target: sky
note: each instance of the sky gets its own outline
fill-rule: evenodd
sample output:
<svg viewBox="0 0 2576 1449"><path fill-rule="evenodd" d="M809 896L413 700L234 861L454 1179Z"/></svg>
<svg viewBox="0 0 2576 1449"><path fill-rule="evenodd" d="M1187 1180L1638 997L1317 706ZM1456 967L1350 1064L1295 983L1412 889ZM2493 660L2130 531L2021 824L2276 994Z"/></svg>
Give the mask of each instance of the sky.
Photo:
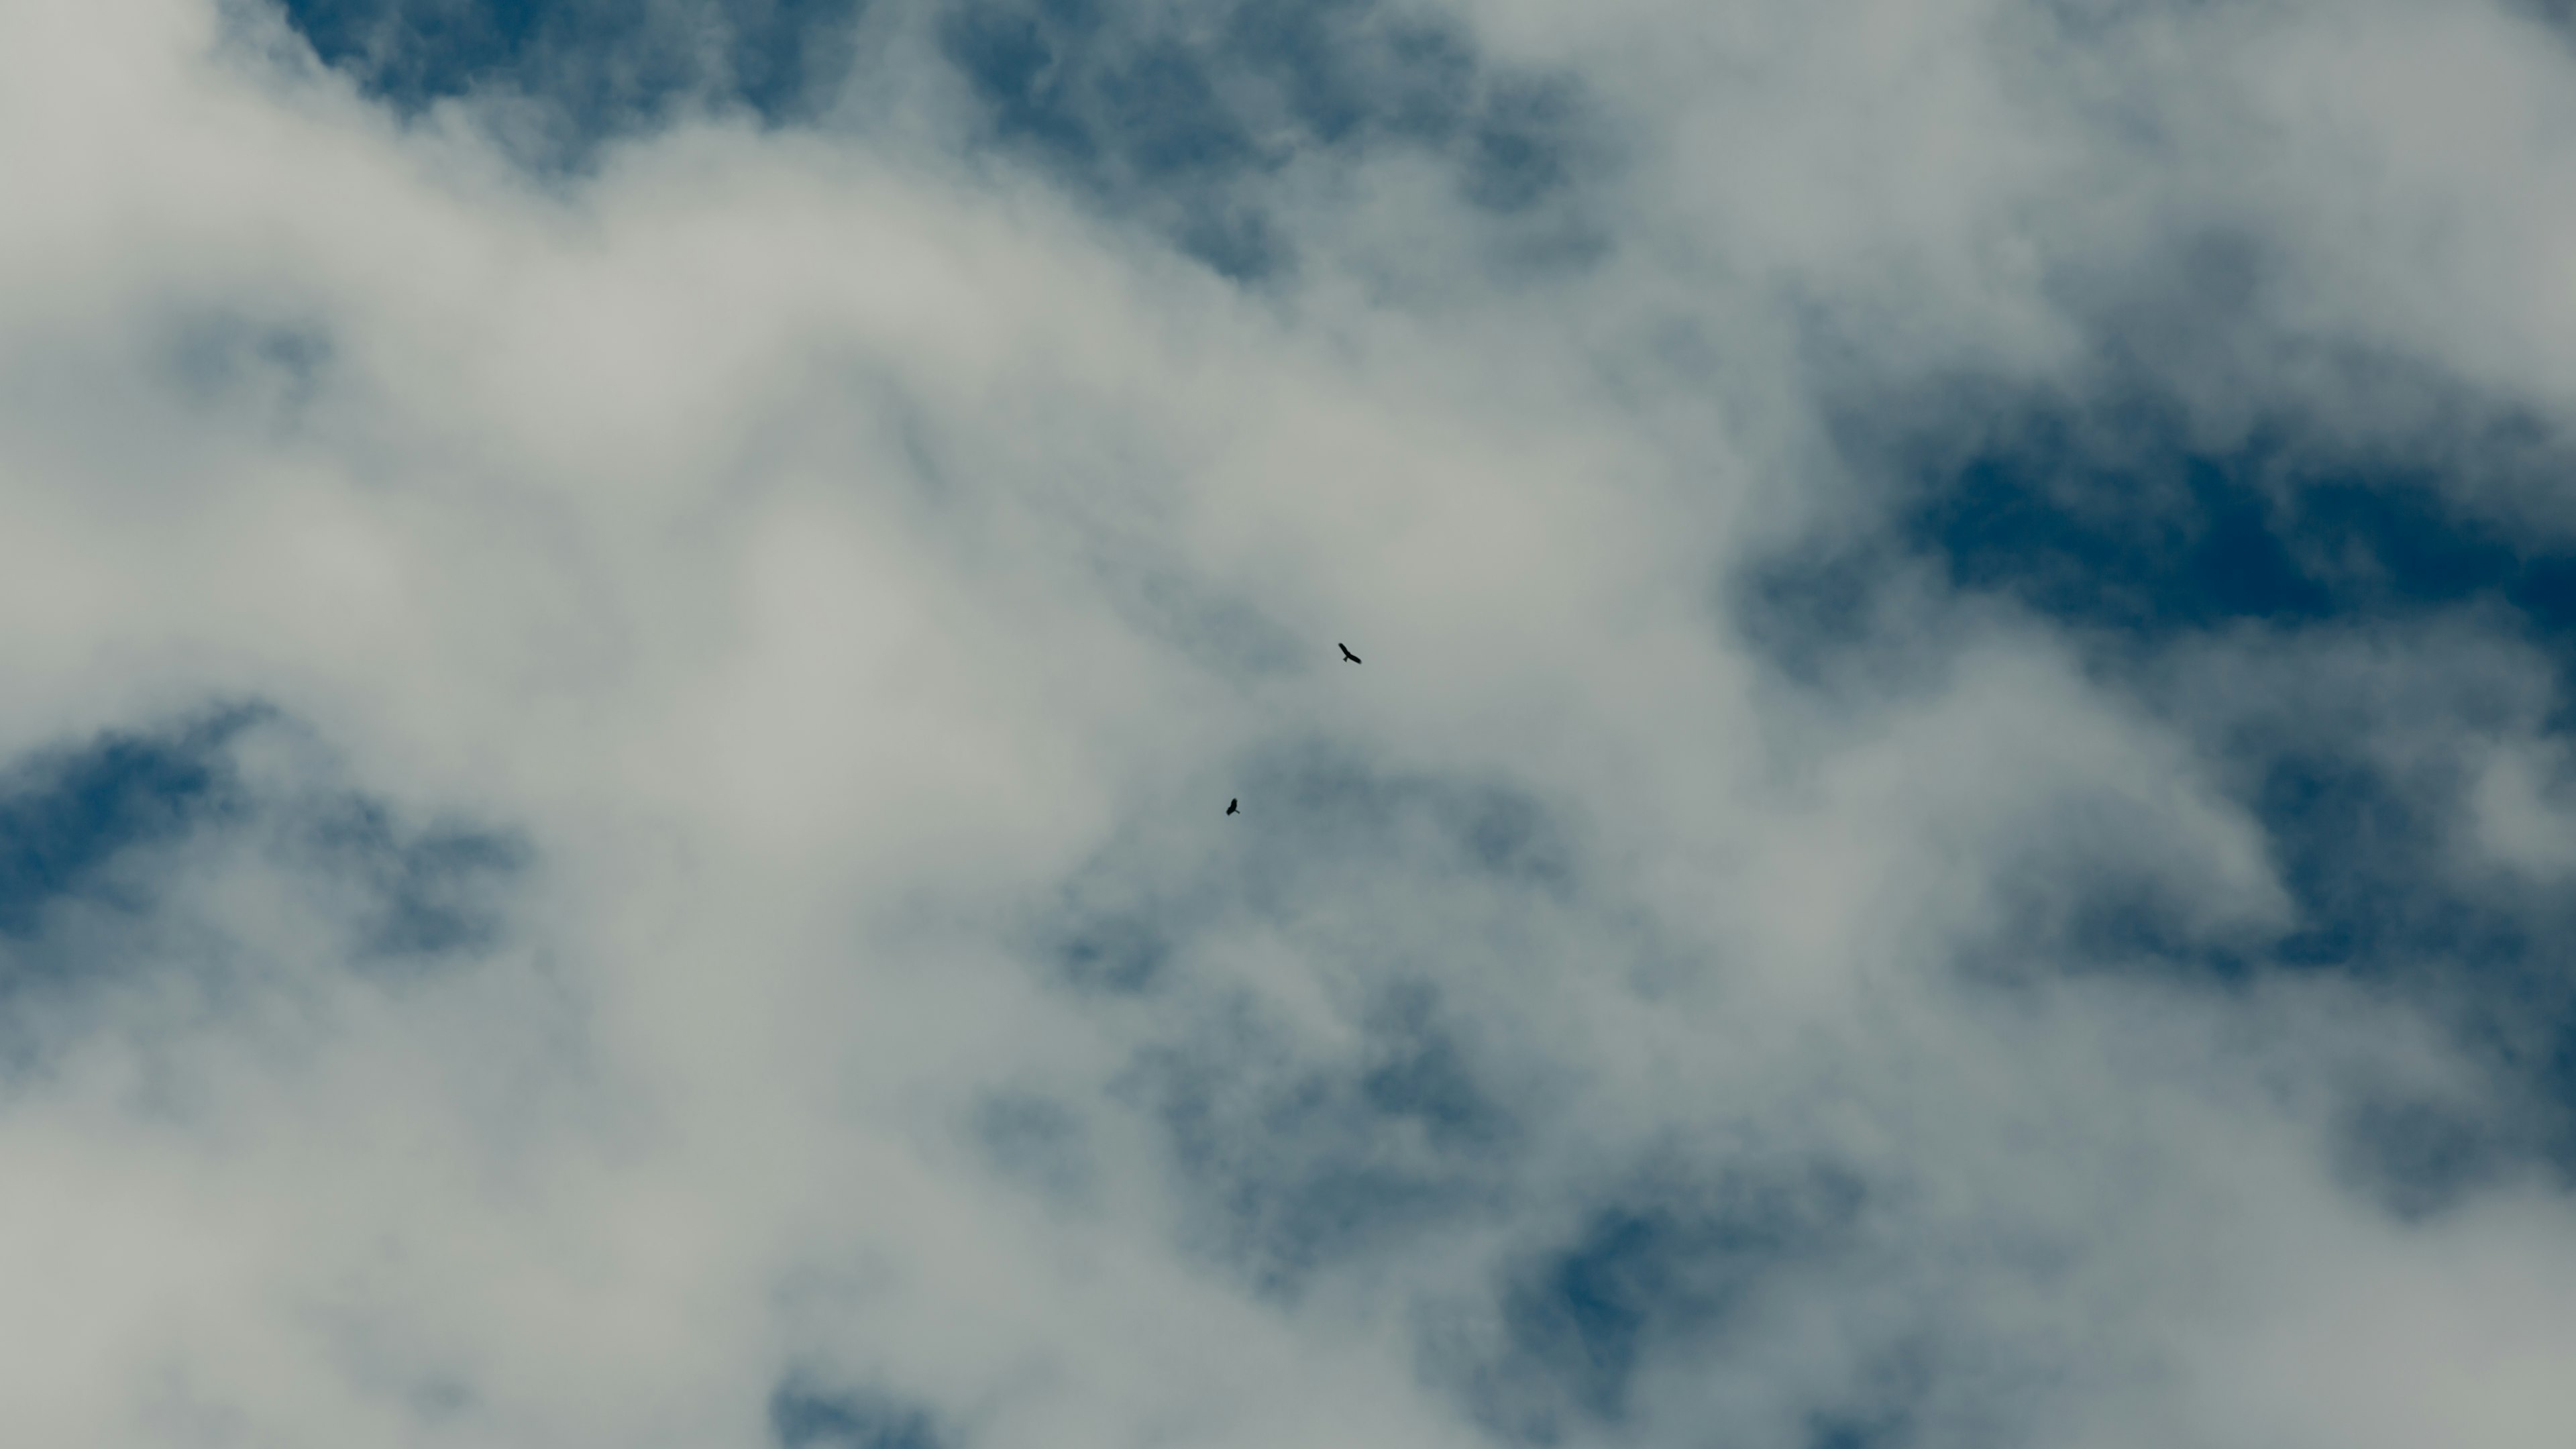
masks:
<svg viewBox="0 0 2576 1449"><path fill-rule="evenodd" d="M0 1406L8 1440L33 1444L776 1449L2415 1449L2576 1443L2576 296L2576 8L2526 0L17 0L0 11Z"/></svg>

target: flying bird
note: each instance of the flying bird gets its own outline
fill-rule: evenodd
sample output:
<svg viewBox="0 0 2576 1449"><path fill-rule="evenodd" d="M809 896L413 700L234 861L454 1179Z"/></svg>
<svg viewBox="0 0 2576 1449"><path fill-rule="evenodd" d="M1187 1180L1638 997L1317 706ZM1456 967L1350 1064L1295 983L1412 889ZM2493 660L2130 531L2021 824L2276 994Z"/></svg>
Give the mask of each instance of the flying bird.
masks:
<svg viewBox="0 0 2576 1449"><path fill-rule="evenodd" d="M1230 816L1239 812L1239 798L1231 799L1225 814Z"/></svg>
<svg viewBox="0 0 2576 1449"><path fill-rule="evenodd" d="M1337 644L1341 651L1342 657L1348 662L1358 664L1363 662L1359 657L1351 652L1346 644Z"/></svg>

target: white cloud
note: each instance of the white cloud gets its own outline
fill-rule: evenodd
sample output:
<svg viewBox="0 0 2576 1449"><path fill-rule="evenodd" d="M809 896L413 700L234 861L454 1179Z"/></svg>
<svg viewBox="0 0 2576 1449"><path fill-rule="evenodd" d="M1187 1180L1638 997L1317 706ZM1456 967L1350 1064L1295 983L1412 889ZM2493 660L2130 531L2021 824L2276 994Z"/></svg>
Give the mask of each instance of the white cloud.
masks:
<svg viewBox="0 0 2576 1449"><path fill-rule="evenodd" d="M1830 446L1829 410L1971 377L2080 396L2209 237L2252 271L2245 298L2184 295L2141 364L2221 423L2259 392L2366 450L2394 431L2348 374L2299 362L2349 349L2554 417L2566 398L2550 237L2568 56L2530 24L2469 7L1871 5L1460 9L1487 53L1579 86L1603 159L1540 219L1482 216L1431 150L1301 154L1271 182L1298 270L1240 290L1002 151L972 147L912 80L809 131L698 117L606 147L593 173L515 171L468 100L401 125L302 57L274 11L180 0L0 9L0 679L7 756L257 699L283 715L233 746L261 828L202 830L121 864L134 903L62 907L0 946L0 1005L33 1045L0 1088L0 1418L28 1443L758 1444L782 1382L918 1405L950 1444L1471 1444L1548 1424L1581 1443L1810 1445L1835 1424L1907 1444L2557 1444L2576 1417L2560 1378L2576 1217L2543 1173L2516 1166L2419 1222L2372 1198L2343 1161L2350 1113L2378 1093L2503 1120L2530 1108L2407 994L2325 977L2194 983L2116 957L2263 951L2299 910L2228 739L2318 709L2426 793L2471 778L2456 869L2564 873L2534 657L2424 633L2359 643L2226 635L2122 682L2051 625L1909 582L1827 687L1793 685L1745 642L1737 569L1824 520L1865 533L1888 505ZM297 811L357 793L405 831L459 818L528 842L497 937L405 974L367 968L363 930L390 887L298 854ZM1095 927L1143 986L1072 981L1067 944ZM2093 942L2105 897L2153 911L2165 937ZM1608 241L1580 265L1531 239L1560 222ZM879 61L922 58L906 11ZM77 982L12 988L39 955Z"/></svg>

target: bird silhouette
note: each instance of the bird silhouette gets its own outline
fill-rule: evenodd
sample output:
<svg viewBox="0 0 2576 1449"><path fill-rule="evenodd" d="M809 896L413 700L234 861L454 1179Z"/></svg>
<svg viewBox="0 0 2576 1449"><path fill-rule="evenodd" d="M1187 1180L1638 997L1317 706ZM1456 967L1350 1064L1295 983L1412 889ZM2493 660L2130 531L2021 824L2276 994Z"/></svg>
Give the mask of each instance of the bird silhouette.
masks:
<svg viewBox="0 0 2576 1449"><path fill-rule="evenodd" d="M1348 662L1358 664L1363 662L1359 657L1351 652L1346 644L1337 644L1344 659Z"/></svg>
<svg viewBox="0 0 2576 1449"><path fill-rule="evenodd" d="M1230 801L1229 805L1225 814L1230 816L1239 812L1239 797Z"/></svg>

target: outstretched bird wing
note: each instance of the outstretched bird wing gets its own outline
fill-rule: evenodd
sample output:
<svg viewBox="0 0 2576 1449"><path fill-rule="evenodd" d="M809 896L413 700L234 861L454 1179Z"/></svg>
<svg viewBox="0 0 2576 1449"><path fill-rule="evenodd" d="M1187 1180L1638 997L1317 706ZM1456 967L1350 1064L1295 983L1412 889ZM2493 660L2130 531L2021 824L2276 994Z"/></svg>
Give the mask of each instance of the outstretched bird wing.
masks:
<svg viewBox="0 0 2576 1449"><path fill-rule="evenodd" d="M1360 657L1351 652L1346 644L1337 644L1344 658L1350 662L1361 663Z"/></svg>

